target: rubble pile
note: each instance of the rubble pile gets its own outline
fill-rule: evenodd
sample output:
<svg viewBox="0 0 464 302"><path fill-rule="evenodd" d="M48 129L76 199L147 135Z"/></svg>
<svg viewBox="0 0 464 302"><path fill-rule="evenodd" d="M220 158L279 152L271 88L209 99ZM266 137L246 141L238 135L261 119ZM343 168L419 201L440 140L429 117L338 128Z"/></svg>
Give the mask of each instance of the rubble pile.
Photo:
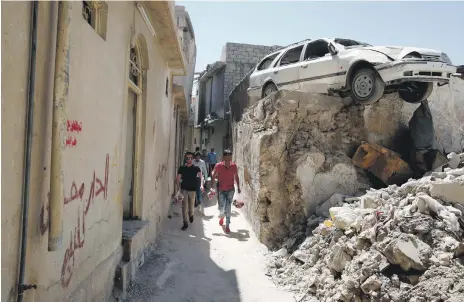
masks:
<svg viewBox="0 0 464 302"><path fill-rule="evenodd" d="M395 148L407 146L408 122L417 105L409 104L400 100L394 95L389 95L373 105L367 106L352 104L351 101L340 97L281 90L244 110L241 121L234 125L234 159L238 166L240 178L243 179L242 198L247 201L244 211L260 241L271 249L280 247L288 238L297 237L304 239L307 219L319 205L335 193L355 196L362 195L372 184L365 171L354 166L351 157L363 140L379 144L394 151L402 151Z"/></svg>
<svg viewBox="0 0 464 302"><path fill-rule="evenodd" d="M279 251L273 253L269 262L269 273L279 285L297 293L297 301L446 301L453 302L464 301L464 167L455 169L445 168L445 172L432 172L427 176L417 180L411 179L400 187L394 185L378 190L370 189L362 197L351 197L335 194L327 201L319 206L315 214L308 219L308 229L312 229L312 234L292 253L296 240L288 240Z"/></svg>

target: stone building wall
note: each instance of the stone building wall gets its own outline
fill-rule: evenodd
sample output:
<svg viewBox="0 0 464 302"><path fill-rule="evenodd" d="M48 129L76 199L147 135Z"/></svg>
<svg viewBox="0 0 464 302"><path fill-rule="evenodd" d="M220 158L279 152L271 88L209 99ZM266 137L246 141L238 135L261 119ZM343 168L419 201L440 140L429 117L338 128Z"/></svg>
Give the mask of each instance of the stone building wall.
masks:
<svg viewBox="0 0 464 302"><path fill-rule="evenodd" d="M227 63L224 76L224 100L226 113L229 109L229 95L236 85L255 67L258 62L268 54L281 47L282 46L270 46L234 43L227 43L223 48L221 60Z"/></svg>

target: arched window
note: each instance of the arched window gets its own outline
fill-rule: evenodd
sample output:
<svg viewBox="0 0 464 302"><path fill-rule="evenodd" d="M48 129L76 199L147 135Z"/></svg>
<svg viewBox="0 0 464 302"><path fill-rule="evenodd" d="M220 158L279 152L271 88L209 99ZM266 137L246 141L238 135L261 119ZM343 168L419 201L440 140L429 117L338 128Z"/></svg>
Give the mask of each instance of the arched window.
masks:
<svg viewBox="0 0 464 302"><path fill-rule="evenodd" d="M141 80L141 73L142 75L140 64L140 60L135 47L132 47L130 51L130 65L129 80L139 88L140 88Z"/></svg>

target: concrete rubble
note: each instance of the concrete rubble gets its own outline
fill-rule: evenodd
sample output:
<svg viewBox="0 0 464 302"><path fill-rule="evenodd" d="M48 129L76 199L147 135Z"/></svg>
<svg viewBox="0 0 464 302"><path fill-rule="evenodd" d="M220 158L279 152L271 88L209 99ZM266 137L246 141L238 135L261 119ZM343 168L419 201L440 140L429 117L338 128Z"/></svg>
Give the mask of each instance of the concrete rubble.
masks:
<svg viewBox="0 0 464 302"><path fill-rule="evenodd" d="M270 248L277 248L293 238L300 243L306 236L306 218L317 211L328 212L328 207L343 203L343 199L335 196L327 204L321 205L335 193L352 196L359 196L374 185L364 170L354 166L351 158L362 140L378 144L402 154L402 148L408 148L408 122L417 106L400 100L396 95L388 95L375 104L368 106L352 104L350 98L342 99L338 97L283 90L257 102L244 111L241 121L234 125L234 156L239 168L240 176L244 183L242 187L242 198L247 201L244 210L261 242Z"/></svg>
<svg viewBox="0 0 464 302"><path fill-rule="evenodd" d="M418 180L412 179L400 186L394 185L379 190L369 189L364 195L352 198L336 194L320 205L318 209L308 220L308 229L313 231L299 246L292 240L281 249L271 255L269 261L269 274L276 283L296 293L297 301L415 301L446 301L453 302L464 301L464 169L462 161L454 165L455 169L445 168L445 172L432 172Z"/></svg>

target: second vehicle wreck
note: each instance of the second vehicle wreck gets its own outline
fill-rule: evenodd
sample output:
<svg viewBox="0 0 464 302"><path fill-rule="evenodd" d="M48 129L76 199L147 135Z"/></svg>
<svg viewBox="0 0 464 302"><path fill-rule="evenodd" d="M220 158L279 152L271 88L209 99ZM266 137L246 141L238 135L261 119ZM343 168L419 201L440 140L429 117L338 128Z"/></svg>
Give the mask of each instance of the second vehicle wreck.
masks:
<svg viewBox="0 0 464 302"><path fill-rule="evenodd" d="M446 54L436 50L422 48L408 47L372 46L368 44L348 39L338 39L325 38L316 40L307 40L293 44L268 55L256 67L250 77L249 97L254 100L258 100L278 90L301 90L305 92L326 93L339 93L342 97L350 95L357 103L370 104L376 102L386 93L398 92L401 98L408 103L419 103L427 99L432 92L434 82L440 85L448 83L452 74L456 72L456 68Z"/></svg>

